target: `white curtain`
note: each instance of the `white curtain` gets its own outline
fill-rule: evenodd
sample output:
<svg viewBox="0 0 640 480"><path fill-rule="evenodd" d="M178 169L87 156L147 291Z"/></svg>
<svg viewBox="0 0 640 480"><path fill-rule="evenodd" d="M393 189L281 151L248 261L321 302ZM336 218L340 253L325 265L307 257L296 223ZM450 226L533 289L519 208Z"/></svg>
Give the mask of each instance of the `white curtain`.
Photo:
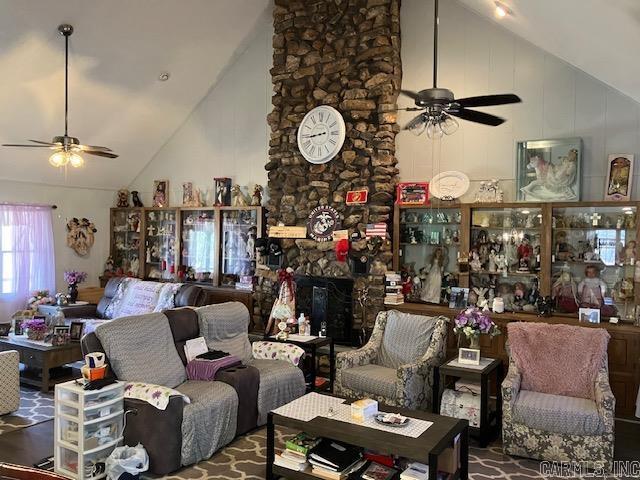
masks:
<svg viewBox="0 0 640 480"><path fill-rule="evenodd" d="M0 205L0 310L1 318L6 320L17 310L25 308L27 300L35 290L49 290L50 294L55 294L55 259L51 207L31 205Z"/></svg>

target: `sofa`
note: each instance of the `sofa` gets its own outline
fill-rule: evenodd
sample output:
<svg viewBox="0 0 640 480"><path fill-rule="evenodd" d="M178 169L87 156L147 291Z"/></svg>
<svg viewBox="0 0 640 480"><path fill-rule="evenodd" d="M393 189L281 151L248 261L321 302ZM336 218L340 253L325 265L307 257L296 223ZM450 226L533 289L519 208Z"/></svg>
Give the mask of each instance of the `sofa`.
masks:
<svg viewBox="0 0 640 480"><path fill-rule="evenodd" d="M20 405L19 370L19 352L12 350L0 352L0 415L4 415L15 411L19 409Z"/></svg>
<svg viewBox="0 0 640 480"><path fill-rule="evenodd" d="M164 283L149 281L144 281L136 278L124 277L113 277L106 284L103 296L97 304L65 306L61 308L66 318L76 318L102 320L107 320L123 316L118 314L119 310L128 311L139 310L135 313L150 313L162 306L158 304L162 298L169 308L174 308L190 306L203 306L206 300L206 294L203 288L195 285ZM144 305L134 305L145 293L152 299Z"/></svg>
<svg viewBox="0 0 640 480"><path fill-rule="evenodd" d="M265 424L268 412L305 394L304 376L301 369L283 360L254 360L248 337L249 311L238 301L195 308L181 308L142 315L119 318L100 326L82 339L83 353L104 351L110 371L118 380L164 386L171 389L166 410L161 410L142 400L125 398L125 409L135 411L128 415L124 436L126 445L135 445L139 442L146 447L150 460L150 471L160 476L210 457L216 451L233 440L236 435L238 417L242 415L238 410L239 400L235 388L221 381L192 381L187 379L184 346L187 340L203 335L209 348L226 351L238 357L246 364L256 368L259 373L256 426Z"/></svg>
<svg viewBox="0 0 640 480"><path fill-rule="evenodd" d="M502 436L504 453L547 461L566 462L579 462L594 469L611 471L614 452L614 422L615 400L609 384L607 353L609 334L605 329L540 323L515 322L508 324L509 348L509 371L502 385L503 409Z"/></svg>
<svg viewBox="0 0 640 480"><path fill-rule="evenodd" d="M419 410L430 410L432 403L432 391L434 379L434 369L442 363L445 357L448 319L442 316L430 317L405 313L394 310L380 312L377 317L371 338L365 346L357 350L339 353L336 358L335 393L340 396L352 399L371 397L386 405Z"/></svg>

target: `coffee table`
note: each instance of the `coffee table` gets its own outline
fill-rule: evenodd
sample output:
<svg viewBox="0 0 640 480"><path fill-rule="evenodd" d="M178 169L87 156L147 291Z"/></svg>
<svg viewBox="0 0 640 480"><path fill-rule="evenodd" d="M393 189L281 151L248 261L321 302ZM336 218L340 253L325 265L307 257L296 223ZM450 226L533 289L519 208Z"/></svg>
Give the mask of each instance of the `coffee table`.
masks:
<svg viewBox="0 0 640 480"><path fill-rule="evenodd" d="M434 423L417 438L375 429L320 416L308 421L303 421L270 412L267 421L267 455L266 480L272 480L281 476L291 480L311 480L319 478L305 471L295 471L274 464L275 454L275 426L282 426L305 432L312 436L328 438L385 454L390 454L427 464L429 465L429 480L437 480L438 456L448 447L453 446L455 438L460 434L460 468L453 478L468 479L468 421L420 411L416 411L393 407L380 406L379 411L396 412L409 417L425 420Z"/></svg>
<svg viewBox="0 0 640 480"><path fill-rule="evenodd" d="M20 379L21 383L41 388L42 392L46 393L57 383L79 377L79 375L74 376L72 371L70 375L68 369L61 369L66 365L83 359L80 343L76 342L58 346L44 345L32 342L23 337L8 336L10 337L0 337L0 351L15 350L19 352L21 363L25 365L25 369L21 372Z"/></svg>

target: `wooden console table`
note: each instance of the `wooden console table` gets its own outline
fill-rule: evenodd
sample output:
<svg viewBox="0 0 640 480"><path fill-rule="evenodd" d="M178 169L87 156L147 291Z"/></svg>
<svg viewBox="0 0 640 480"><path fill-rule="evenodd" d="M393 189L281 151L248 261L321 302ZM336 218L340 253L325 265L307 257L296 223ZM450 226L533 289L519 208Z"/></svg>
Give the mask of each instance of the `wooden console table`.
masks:
<svg viewBox="0 0 640 480"><path fill-rule="evenodd" d="M0 351L14 350L19 352L21 363L25 365L25 370L21 372L20 379L21 383L41 388L41 392L48 392L55 384L75 378L73 375L57 375L52 370L83 359L80 343L76 342L58 346L42 345L23 338L10 336L0 338Z"/></svg>

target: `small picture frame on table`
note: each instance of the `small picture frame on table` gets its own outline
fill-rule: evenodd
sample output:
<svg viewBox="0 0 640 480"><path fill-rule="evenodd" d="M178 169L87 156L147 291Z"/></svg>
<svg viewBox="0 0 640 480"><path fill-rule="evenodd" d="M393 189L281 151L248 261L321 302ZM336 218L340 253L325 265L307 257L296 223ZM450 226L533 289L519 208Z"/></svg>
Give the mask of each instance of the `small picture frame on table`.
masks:
<svg viewBox="0 0 640 480"><path fill-rule="evenodd" d="M71 322L70 327L70 340L75 342L79 342L81 339L83 335L84 329L84 322Z"/></svg>
<svg viewBox="0 0 640 480"><path fill-rule="evenodd" d="M9 335L11 328L11 323L1 323L0 326L0 337L6 337Z"/></svg>
<svg viewBox="0 0 640 480"><path fill-rule="evenodd" d="M429 182L406 182L404 183L398 183L396 191L396 203L399 205L415 205L417 206L428 205L429 201Z"/></svg>
<svg viewBox="0 0 640 480"><path fill-rule="evenodd" d="M480 365L480 350L476 349L464 348L459 348L459 352L458 363L462 364L475 365Z"/></svg>
<svg viewBox="0 0 640 480"><path fill-rule="evenodd" d="M449 308L456 309L460 310L466 308L468 305L469 289L462 287L451 287L451 291L449 299Z"/></svg>
<svg viewBox="0 0 640 480"><path fill-rule="evenodd" d="M601 314L600 309L586 308L579 308L579 321L582 323L592 323L597 324L601 322Z"/></svg>
<svg viewBox="0 0 640 480"><path fill-rule="evenodd" d="M633 179L634 158L634 154L608 154L607 170L604 199L608 201L627 201L631 200L631 195Z"/></svg>

